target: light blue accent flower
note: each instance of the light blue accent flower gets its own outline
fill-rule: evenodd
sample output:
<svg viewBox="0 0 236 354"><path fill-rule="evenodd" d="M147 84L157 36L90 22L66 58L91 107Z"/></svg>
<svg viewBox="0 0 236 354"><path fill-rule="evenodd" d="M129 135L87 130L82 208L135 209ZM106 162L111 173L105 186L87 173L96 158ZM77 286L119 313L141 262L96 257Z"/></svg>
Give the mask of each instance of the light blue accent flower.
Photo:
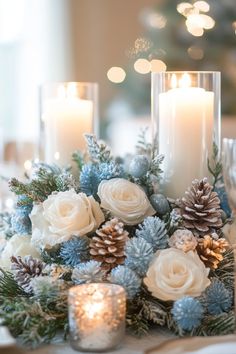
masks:
<svg viewBox="0 0 236 354"><path fill-rule="evenodd" d="M63 243L61 247L60 256L63 260L65 264L70 266L75 267L82 262L88 261L89 257L89 245L90 241L88 237L84 236L82 237L74 237L70 240L66 242Z"/></svg>
<svg viewBox="0 0 236 354"><path fill-rule="evenodd" d="M90 195L96 195L97 193L98 186L100 182L99 176L99 172L97 166L93 164L88 164L83 166L80 176L80 188L82 192L89 196Z"/></svg>
<svg viewBox="0 0 236 354"><path fill-rule="evenodd" d="M124 287L127 293L127 298L132 299L140 290L141 284L141 280L137 274L132 270L126 266L118 266L112 270L111 274L109 279L111 283L114 283L120 285Z"/></svg>
<svg viewBox="0 0 236 354"><path fill-rule="evenodd" d="M91 260L91 261L84 263L82 263L75 268L74 269L72 273L72 280L75 284L79 284L97 282L103 282L105 277L106 273L105 271L101 269L101 263L96 261Z"/></svg>
<svg viewBox="0 0 236 354"><path fill-rule="evenodd" d="M152 259L154 252L153 254L153 249L152 245L148 243L145 239L141 238L133 237L134 238L128 240L125 247L125 253L126 257L125 264L131 269L141 276L145 275L146 272L148 268L149 264Z"/></svg>
<svg viewBox="0 0 236 354"><path fill-rule="evenodd" d="M159 218L158 217L154 217L148 216L143 222L136 231L136 235L138 238L142 238L152 245L154 252L159 249L165 249L167 246L168 242L168 238L167 231L165 227L165 223Z"/></svg>
<svg viewBox="0 0 236 354"><path fill-rule="evenodd" d="M213 280L210 286L206 289L204 298L205 298L206 305L209 313L213 315L217 315L223 312L225 312L229 311L232 305L233 295L231 291L226 288L224 284L220 281L216 279L214 280Z"/></svg>
<svg viewBox="0 0 236 354"><path fill-rule="evenodd" d="M182 330L190 331L195 328L197 328L200 324L203 317L204 311L203 307L199 301L199 300L193 298L189 296L187 296L175 301L175 302L171 312L175 321Z"/></svg>

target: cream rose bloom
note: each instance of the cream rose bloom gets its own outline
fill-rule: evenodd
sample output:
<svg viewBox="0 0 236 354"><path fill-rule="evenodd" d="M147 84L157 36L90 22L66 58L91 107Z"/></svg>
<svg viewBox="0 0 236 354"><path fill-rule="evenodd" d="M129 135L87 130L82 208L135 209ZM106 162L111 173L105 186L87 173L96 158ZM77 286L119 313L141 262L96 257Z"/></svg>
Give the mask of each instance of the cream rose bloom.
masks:
<svg viewBox="0 0 236 354"><path fill-rule="evenodd" d="M195 297L200 295L210 283L210 281L208 277L209 271L205 266L196 253L192 251L185 253L181 250L172 248L156 251L155 257L149 268L144 282L148 289L154 297L165 301L170 300L174 301L186 295Z"/></svg>
<svg viewBox="0 0 236 354"><path fill-rule="evenodd" d="M97 229L104 220L104 216L99 205L92 196L87 197L86 194L82 193L77 194L74 190L68 190L70 191L60 192L50 195L43 203L34 205L30 217L32 224L32 243L36 246L42 248L50 248L62 242L69 240L73 235L78 236L82 236Z"/></svg>
<svg viewBox="0 0 236 354"><path fill-rule="evenodd" d="M105 209L110 211L113 215L117 217L125 223L129 225L133 225L137 224L141 222L148 216L155 214L155 211L151 205L145 193L142 188L135 184L127 180L120 178L115 178L110 180L105 180L100 183L98 187L98 195L101 201L101 206Z"/></svg>
<svg viewBox="0 0 236 354"><path fill-rule="evenodd" d="M30 255L34 258L40 259L41 258L39 253L36 249L31 243L31 236L29 235L21 235L15 234L8 240L3 250L0 255L0 267L2 267L5 269L10 270L11 266L11 262L10 258L13 256L20 256L22 257Z"/></svg>

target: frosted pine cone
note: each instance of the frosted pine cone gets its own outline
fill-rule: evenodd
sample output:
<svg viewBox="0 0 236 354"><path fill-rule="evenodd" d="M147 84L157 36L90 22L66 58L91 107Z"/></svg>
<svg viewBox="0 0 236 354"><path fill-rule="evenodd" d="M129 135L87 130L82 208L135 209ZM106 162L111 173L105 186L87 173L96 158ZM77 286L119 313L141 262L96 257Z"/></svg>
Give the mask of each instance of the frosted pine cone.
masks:
<svg viewBox="0 0 236 354"><path fill-rule="evenodd" d="M15 280L27 293L31 293L32 289L31 284L31 279L33 278L41 275L45 265L43 262L37 259L32 258L32 256L26 256L22 259L20 256L14 257L16 256L12 256L11 259L12 264L11 267L12 272L13 270Z"/></svg>
<svg viewBox="0 0 236 354"><path fill-rule="evenodd" d="M187 252L191 250L195 250L195 249L197 245L197 240L196 238L190 230L182 229L178 229L173 233L168 242L169 246L175 248L183 250L181 251Z"/></svg>
<svg viewBox="0 0 236 354"><path fill-rule="evenodd" d="M207 182L207 178L200 180L194 180L191 187L185 192L185 197L177 201L183 220L183 226L194 231L199 234L206 233L213 229L217 229L222 227L222 223L220 205L220 200L216 192L212 191L213 187Z"/></svg>
<svg viewBox="0 0 236 354"><path fill-rule="evenodd" d="M224 238L219 238L218 240L214 239L211 235L205 235L204 238L199 238L197 247L196 249L201 260L205 263L206 267L213 269L217 269L218 268L218 264L223 260L223 256L222 254L226 251L229 246L229 245L228 241Z"/></svg>
<svg viewBox="0 0 236 354"><path fill-rule="evenodd" d="M107 222L98 230L96 232L97 235L92 238L90 245L90 254L94 260L102 263L102 268L108 271L117 266L124 263L125 257L124 250L125 244L128 238L128 232L124 230L124 225L115 218Z"/></svg>

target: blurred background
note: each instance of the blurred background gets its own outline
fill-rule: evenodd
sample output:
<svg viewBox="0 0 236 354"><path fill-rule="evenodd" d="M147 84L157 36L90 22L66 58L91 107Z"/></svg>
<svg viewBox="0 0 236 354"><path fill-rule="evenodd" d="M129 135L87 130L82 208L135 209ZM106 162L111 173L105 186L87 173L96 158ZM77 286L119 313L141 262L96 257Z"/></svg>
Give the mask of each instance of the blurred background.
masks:
<svg viewBox="0 0 236 354"><path fill-rule="evenodd" d="M23 168L30 169L32 159L38 158L40 109L39 104L39 86L45 82L70 81L81 81L98 82L100 101L100 136L108 141L116 154L122 154L133 149L140 127L150 126L150 72L168 70L218 70L222 72L222 136L236 137L236 11L235 0L218 1L214 0L197 1L165 0L27 0L0 0L0 145L0 174L7 177L20 174Z"/></svg>

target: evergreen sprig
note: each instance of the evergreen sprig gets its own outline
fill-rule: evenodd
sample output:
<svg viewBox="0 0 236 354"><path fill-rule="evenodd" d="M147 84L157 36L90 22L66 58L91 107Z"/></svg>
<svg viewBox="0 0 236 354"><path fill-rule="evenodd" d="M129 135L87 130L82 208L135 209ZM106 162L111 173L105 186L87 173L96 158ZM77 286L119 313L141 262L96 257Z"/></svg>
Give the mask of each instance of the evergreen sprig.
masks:
<svg viewBox="0 0 236 354"><path fill-rule="evenodd" d="M147 127L140 129L140 134L139 132L137 143L135 148L138 155L144 155L151 156L152 150L152 144L148 142L147 137L148 127Z"/></svg>
<svg viewBox="0 0 236 354"><path fill-rule="evenodd" d="M26 293L24 291L18 284L11 273L6 271L1 268L0 269L0 297L5 297L14 298L15 296L19 296L26 295Z"/></svg>
<svg viewBox="0 0 236 354"><path fill-rule="evenodd" d="M79 150L75 151L72 155L72 161L74 161L75 162L77 167L80 173L80 171L81 171L84 164L84 157L83 153Z"/></svg>
<svg viewBox="0 0 236 354"><path fill-rule="evenodd" d="M109 147L104 143L98 143L98 142L95 136L91 134L85 134L85 137L87 144L88 151L91 161L95 163L103 163L107 162L108 163L112 161L111 152Z"/></svg>
<svg viewBox="0 0 236 354"><path fill-rule="evenodd" d="M214 179L213 184L214 189L216 185L221 179L222 177L222 172L223 168L221 160L219 154L219 149L216 143L214 141L213 146L212 162L208 157L207 163L208 169Z"/></svg>
<svg viewBox="0 0 236 354"><path fill-rule="evenodd" d="M40 164L40 165L36 172L35 171L35 176L30 182L24 183L13 177L9 182L9 186L11 191L17 195L24 195L26 199L20 203L39 202L43 202L50 195L55 191L64 191L73 187L76 189L75 181L74 181L72 176L65 170L63 170L58 167L53 165L51 166Z"/></svg>
<svg viewBox="0 0 236 354"><path fill-rule="evenodd" d="M13 335L18 337L18 338L23 344L31 347L35 347L41 344L50 342L56 335L58 331L66 328L67 322L67 311L64 305L62 308L58 306L51 309L42 307L39 301L36 301L32 298L28 299L24 297L7 298L5 296L0 298L1 303L0 310L0 317L2 318L3 324L7 326Z"/></svg>

